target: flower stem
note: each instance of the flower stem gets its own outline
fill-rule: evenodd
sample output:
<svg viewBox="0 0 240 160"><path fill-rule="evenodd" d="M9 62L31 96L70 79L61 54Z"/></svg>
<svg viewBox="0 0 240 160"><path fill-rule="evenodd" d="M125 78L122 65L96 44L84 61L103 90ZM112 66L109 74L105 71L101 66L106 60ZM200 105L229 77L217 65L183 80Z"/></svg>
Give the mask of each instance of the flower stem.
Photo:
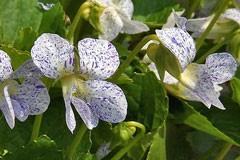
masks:
<svg viewBox="0 0 240 160"><path fill-rule="evenodd" d="M219 154L215 159L216 160L223 160L224 158L227 154L231 148L232 146L232 144L228 143L226 143L223 147Z"/></svg>
<svg viewBox="0 0 240 160"><path fill-rule="evenodd" d="M41 115L36 115L35 118L33 126L32 134L31 137L30 142L38 138L41 124L41 122L43 114L39 114Z"/></svg>
<svg viewBox="0 0 240 160"><path fill-rule="evenodd" d="M124 122L126 126L133 127L137 127L141 129L139 134L127 144L126 144L124 148L123 148L118 152L114 156L111 160L117 160L121 159L121 157L129 151L144 135L146 130L145 127L145 126L140 123L132 121L128 121L130 122Z"/></svg>
<svg viewBox="0 0 240 160"><path fill-rule="evenodd" d="M189 9L188 14L187 12L186 18L191 18L192 13L196 10L197 7L200 2L200 0L194 0L193 3Z"/></svg>
<svg viewBox="0 0 240 160"><path fill-rule="evenodd" d="M157 36L155 35L151 35L144 37L144 39L139 43L138 44L131 53L131 54L123 63L114 74L110 80L112 82L116 82L117 80L128 66L135 57L137 54L142 48L145 44L151 40L159 40Z"/></svg>
<svg viewBox="0 0 240 160"><path fill-rule="evenodd" d="M203 33L201 37L196 41L197 45L196 47L197 51L198 51L203 44L204 41L208 34L211 30L218 19L222 13L222 11L223 13L225 9L229 1L230 0L223 0L223 1L217 12L206 29Z"/></svg>
<svg viewBox="0 0 240 160"><path fill-rule="evenodd" d="M92 2L86 1L88 2L85 2L82 4L77 12L77 14L76 14L72 23L66 36L66 39L71 42L73 42L73 39L72 41L74 34L75 30L78 24L81 20L82 19L82 15L85 9L87 9L93 6L94 4Z"/></svg>
<svg viewBox="0 0 240 160"><path fill-rule="evenodd" d="M66 160L72 160L72 158L77 148L80 143L81 140L83 136L87 130L87 128L85 124L83 123L80 128L73 140L70 146L70 147L67 152L66 156Z"/></svg>
<svg viewBox="0 0 240 160"><path fill-rule="evenodd" d="M208 55L210 55L210 54L215 52L216 51L225 44L235 35L239 33L240 33L240 29L238 29L238 30L234 32L231 34L229 34L222 40L209 50L196 61L196 63L203 63Z"/></svg>

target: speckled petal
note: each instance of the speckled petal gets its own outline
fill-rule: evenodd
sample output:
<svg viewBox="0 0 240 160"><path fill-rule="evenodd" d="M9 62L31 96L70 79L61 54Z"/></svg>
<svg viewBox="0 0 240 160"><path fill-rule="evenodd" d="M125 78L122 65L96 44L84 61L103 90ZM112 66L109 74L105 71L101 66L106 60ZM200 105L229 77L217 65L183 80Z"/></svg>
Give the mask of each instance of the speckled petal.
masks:
<svg viewBox="0 0 240 160"><path fill-rule="evenodd" d="M108 7L109 8L105 8L101 16L100 17L100 25L104 33L99 35L99 39L103 39L111 41L112 40L117 37L119 33L122 29L123 25L123 23L120 17L117 12L114 8Z"/></svg>
<svg viewBox="0 0 240 160"><path fill-rule="evenodd" d="M11 60L7 53L1 50L0 51L0 72L1 70L0 75L0 82L2 82L9 77L13 70L12 71Z"/></svg>
<svg viewBox="0 0 240 160"><path fill-rule="evenodd" d="M179 61L181 66L181 70L184 71L188 64L192 62L196 54L196 50L194 41L192 37L185 31L179 28L174 27L172 28L165 28L161 30L156 30L156 33L158 37L165 47L169 49L176 57Z"/></svg>
<svg viewBox="0 0 240 160"><path fill-rule="evenodd" d="M33 63L32 59L25 61L17 70L15 70L10 76L10 78L14 79L23 78L33 78L38 79L42 77L43 75L43 74L37 66Z"/></svg>
<svg viewBox="0 0 240 160"><path fill-rule="evenodd" d="M99 118L93 113L89 107L89 104L86 103L82 100L75 97L72 97L71 100L72 103L76 109L79 114L86 125L88 129L92 130L94 128L98 125Z"/></svg>
<svg viewBox="0 0 240 160"><path fill-rule="evenodd" d="M85 101L90 104L89 106L94 113L102 120L113 123L117 123L122 121L125 119L127 112L127 101L125 96L122 90L116 85L106 81L91 80L83 82L85 83L88 95L86 96L85 97Z"/></svg>
<svg viewBox="0 0 240 160"><path fill-rule="evenodd" d="M58 79L59 78L66 75L72 74L74 69L74 47L66 40L55 34L45 33L44 33L36 40L33 47L32 46L31 54L33 61L38 68L42 71L44 75L50 78Z"/></svg>
<svg viewBox="0 0 240 160"><path fill-rule="evenodd" d="M28 110L28 106L26 105L21 105L24 104L24 101L22 104L21 102L19 103L20 100L18 100L18 101L14 99L11 97L11 100L15 115L17 119L23 122L24 121L27 119L29 111Z"/></svg>
<svg viewBox="0 0 240 160"><path fill-rule="evenodd" d="M234 8L228 8L230 9L226 9L225 11L221 16L221 18L224 18L232 20L236 22L240 25L240 9Z"/></svg>
<svg viewBox="0 0 240 160"><path fill-rule="evenodd" d="M206 65L208 69L208 74L211 76L209 77L214 83L219 84L220 84L230 80L234 75L236 70L237 70L237 64L235 59L228 53L214 53L207 57L206 61Z"/></svg>
<svg viewBox="0 0 240 160"><path fill-rule="evenodd" d="M206 66L202 64L199 64L191 63L188 67L183 73L181 77L183 83L179 87L180 90L186 98L187 99L195 101L200 101L206 105L209 109L213 104L216 108L224 109L224 107L218 98L220 94L219 95L219 91L215 91L214 85L212 81L208 77L208 72L206 72Z"/></svg>
<svg viewBox="0 0 240 160"><path fill-rule="evenodd" d="M128 19L127 17L121 14L120 13L121 17L121 18L123 22L123 27L121 31L122 32L129 34L137 34L142 32L146 32L150 30L149 29L147 25L141 22L136 21Z"/></svg>
<svg viewBox="0 0 240 160"><path fill-rule="evenodd" d="M15 116L11 100L8 92L9 86L8 85L3 88L4 95L1 95L0 100L0 108L10 128L11 128L12 130L15 125Z"/></svg>
<svg viewBox="0 0 240 160"><path fill-rule="evenodd" d="M88 38L86 38L78 42L78 47L80 58L80 74L83 74L93 79L105 79L109 77L115 72L118 67L120 63L118 52L117 52L115 47L109 42L105 40L100 40Z"/></svg>
<svg viewBox="0 0 240 160"><path fill-rule="evenodd" d="M74 129L75 131L76 126L76 122L75 118L74 113L71 106L71 93L70 90L67 94L63 94L64 101L66 110L65 116L66 118L66 122L67 126L72 133L73 133Z"/></svg>
<svg viewBox="0 0 240 160"><path fill-rule="evenodd" d="M31 115L36 115L44 113L47 109L49 105L50 101L50 97L48 93L47 89L43 83L39 80L33 79L25 79L21 85L20 84L17 90L17 94L11 96L14 100L18 101L19 104L24 107L28 106L28 114Z"/></svg>
<svg viewBox="0 0 240 160"><path fill-rule="evenodd" d="M117 11L125 15L125 17L126 15L128 19L132 19L131 18L133 14L134 8L134 6L131 0L118 0L114 1L114 2L117 7L116 9L119 10Z"/></svg>

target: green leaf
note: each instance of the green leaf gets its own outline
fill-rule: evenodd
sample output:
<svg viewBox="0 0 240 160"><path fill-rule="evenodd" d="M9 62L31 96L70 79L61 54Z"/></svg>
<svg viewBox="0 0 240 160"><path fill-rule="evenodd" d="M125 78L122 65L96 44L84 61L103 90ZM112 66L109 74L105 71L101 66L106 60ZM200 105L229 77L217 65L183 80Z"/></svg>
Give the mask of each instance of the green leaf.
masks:
<svg viewBox="0 0 240 160"><path fill-rule="evenodd" d="M212 116L214 115L213 122L215 123L212 123L209 119L209 115L207 119L207 117L203 115L192 107L192 106L185 102L182 102L183 108L180 109L174 113L177 123L182 122L187 125L188 125L196 129L207 133L214 136L231 143L239 146L240 142L239 131L236 132L235 126L233 129L233 125L238 125L240 118L236 118L236 114L232 113L234 112L228 113L225 112L229 110L210 113L212 112L208 113ZM232 116L233 118L230 122L226 119L231 119ZM240 113L240 111L239 111L235 113Z"/></svg>
<svg viewBox="0 0 240 160"><path fill-rule="evenodd" d="M0 44L14 44L17 49L23 49L30 50L30 48L36 38L36 33L40 34L44 32L58 33L63 36L65 33L64 29L65 25L64 13L61 6L59 2L55 3L53 7L50 10L46 11L42 9L37 0L10 0L12 1L5 0L1 0L0 3Z"/></svg>
<svg viewBox="0 0 240 160"><path fill-rule="evenodd" d="M11 159L16 160L14 159L23 160L29 159L48 160L63 160L63 156L61 152L62 151L59 151L57 146L55 142L45 135L43 135L38 138L20 149L15 153L14 153L12 157L9 157L9 159Z"/></svg>
<svg viewBox="0 0 240 160"><path fill-rule="evenodd" d="M164 123L162 126L158 128L156 133L154 134L152 143L149 149L149 151L147 157L148 160L154 160L158 159L165 160L167 159L166 154L166 126Z"/></svg>
<svg viewBox="0 0 240 160"><path fill-rule="evenodd" d="M239 104L240 104L240 79L239 79L235 77L230 81L230 82L232 90L233 90L233 94L232 99Z"/></svg>
<svg viewBox="0 0 240 160"><path fill-rule="evenodd" d="M133 15L134 19L145 22L150 25L156 26L160 26L166 22L168 17L172 11L173 7L175 10L179 10L180 8L180 7L176 2L175 0L170 0L172 1L166 0L151 0L151 3L149 3L149 0L133 0L134 6L134 13Z"/></svg>
<svg viewBox="0 0 240 160"><path fill-rule="evenodd" d="M22 64L27 60L31 58L30 53L26 51L22 51L14 49L12 46L8 45L9 46L5 45L2 45L0 48L0 49L4 51L8 54L11 59L11 63L12 65L14 70L15 70Z"/></svg>

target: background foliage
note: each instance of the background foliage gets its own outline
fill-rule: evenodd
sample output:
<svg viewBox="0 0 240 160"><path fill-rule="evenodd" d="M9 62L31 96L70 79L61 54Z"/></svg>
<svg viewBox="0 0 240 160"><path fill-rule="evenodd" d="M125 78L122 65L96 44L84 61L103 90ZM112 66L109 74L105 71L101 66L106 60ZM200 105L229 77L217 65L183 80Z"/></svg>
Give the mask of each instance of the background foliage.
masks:
<svg viewBox="0 0 240 160"><path fill-rule="evenodd" d="M159 81L153 72L150 72L146 65L140 62L144 53L140 53L126 70L117 83L125 92L128 102L128 113L126 121L132 120L142 123L146 127L147 132L140 140L123 158L127 160L139 160L143 159L154 160L158 159L165 160L208 159L213 159L226 142L234 145L226 159L234 159L239 156L240 136L240 81L238 73L230 83L224 84L224 88L221 100L226 108L225 112L214 108L208 109L200 103L184 101L167 94L161 81ZM0 48L6 51L12 59L12 64L15 69L29 58L31 47L38 36L45 32L55 33L64 37L69 25L69 19L72 21L80 5L85 1L81 0L72 0L69 4L63 5L57 0L0 0ZM29 143L33 122L33 116L29 118L23 123L18 121L13 131L8 127L4 118L0 112L0 159L37 160L61 160L66 152L76 133L71 134L66 125L65 120L65 110L61 90L57 85L50 90L51 102L49 108L44 114L39 138ZM184 1L178 2L174 0L138 0L133 0L135 9L133 18L146 23L152 28L149 34L154 33L154 28L160 28L166 21L173 8L176 10L188 9L192 2ZM113 150L105 159L108 159L122 147L128 143L120 140L113 128L118 124L109 124L101 121L99 126L91 131L87 131L83 139L74 156L74 159L87 160L96 160L95 153L102 143L107 142L119 142ZM131 52L130 52L145 35L145 33L136 35L121 35L113 42L119 52L122 63ZM85 26L75 37L79 40L85 37L97 37L97 33L88 23L84 21ZM55 3L51 10L45 11L37 2L50 3ZM210 40L199 52L204 52L211 47L212 43ZM83 122L77 115L78 128ZM199 9L205 5L202 1L203 6L199 6ZM226 49L224 46L220 51Z"/></svg>

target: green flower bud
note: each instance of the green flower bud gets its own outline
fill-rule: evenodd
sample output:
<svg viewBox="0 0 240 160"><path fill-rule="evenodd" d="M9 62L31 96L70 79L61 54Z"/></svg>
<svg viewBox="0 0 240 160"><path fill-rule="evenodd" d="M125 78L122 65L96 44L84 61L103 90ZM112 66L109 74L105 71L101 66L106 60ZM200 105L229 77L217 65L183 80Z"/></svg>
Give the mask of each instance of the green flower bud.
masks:
<svg viewBox="0 0 240 160"><path fill-rule="evenodd" d="M100 16L101 16L104 9L103 7L96 5L92 8L91 7L91 11L90 11L88 19L90 24L94 27L94 29L100 32L101 33L103 33L103 30L100 24Z"/></svg>
<svg viewBox="0 0 240 160"><path fill-rule="evenodd" d="M160 43L161 44L151 44L148 46L147 53L148 57L154 62L158 71L159 75L162 81L164 79L164 75L166 70L170 74L177 79L179 79L181 72L181 68L178 60L165 46Z"/></svg>

